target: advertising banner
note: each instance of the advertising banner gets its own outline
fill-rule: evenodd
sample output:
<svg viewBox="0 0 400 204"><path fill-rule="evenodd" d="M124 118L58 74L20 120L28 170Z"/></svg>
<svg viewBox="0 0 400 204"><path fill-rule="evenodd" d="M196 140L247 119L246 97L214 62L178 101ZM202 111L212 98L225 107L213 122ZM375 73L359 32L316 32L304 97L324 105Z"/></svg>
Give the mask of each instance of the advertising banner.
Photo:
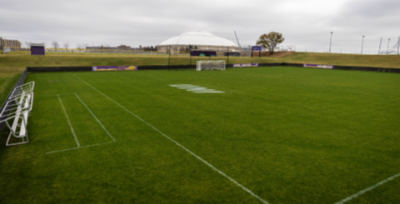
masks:
<svg viewBox="0 0 400 204"><path fill-rule="evenodd" d="M317 68L326 69L333 69L334 67L335 66L329 65L324 65L310 64L304 64L303 67Z"/></svg>
<svg viewBox="0 0 400 204"><path fill-rule="evenodd" d="M256 51L261 51L262 49L262 47L260 46L253 46L252 45L251 50Z"/></svg>
<svg viewBox="0 0 400 204"><path fill-rule="evenodd" d="M233 67L258 67L258 63L249 63L247 64L233 64Z"/></svg>
<svg viewBox="0 0 400 204"><path fill-rule="evenodd" d="M134 71L138 70L138 67L136 66L94 66L93 68L92 66L92 71Z"/></svg>

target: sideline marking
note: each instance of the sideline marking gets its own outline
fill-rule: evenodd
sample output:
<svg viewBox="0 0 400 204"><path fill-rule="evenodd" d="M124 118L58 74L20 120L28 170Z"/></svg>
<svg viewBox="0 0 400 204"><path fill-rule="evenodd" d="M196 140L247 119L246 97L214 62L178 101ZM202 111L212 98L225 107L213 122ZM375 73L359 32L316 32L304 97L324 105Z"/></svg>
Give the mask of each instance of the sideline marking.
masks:
<svg viewBox="0 0 400 204"><path fill-rule="evenodd" d="M76 96L86 108L96 120L100 125L103 129L109 136L113 141L114 142L116 142L115 138L111 135L108 131L99 120L88 107L81 99L75 92L75 94Z"/></svg>
<svg viewBox="0 0 400 204"><path fill-rule="evenodd" d="M60 102L62 108L67 119L69 125L74 137L78 148L80 147L80 144L75 133L70 121L68 116L64 107L61 99L59 95L57 95L58 98Z"/></svg>
<svg viewBox="0 0 400 204"><path fill-rule="evenodd" d="M75 75L73 75L98 92L119 106L138 119L143 122L166 138L180 147L205 164L223 176L254 197L260 201L265 204L269 204L269 203L239 183L209 163L203 159L199 156L192 152L188 149L174 140L144 120L115 101L100 91L95 88L91 85L79 77Z"/></svg>
<svg viewBox="0 0 400 204"><path fill-rule="evenodd" d="M77 147L65 149L53 151L45 153L45 154L49 154L61 152L68 151L72 150L85 148L88 147L97 146L111 143L113 142L108 142L106 143L101 143L89 145L81 146L82 147Z"/></svg>
<svg viewBox="0 0 400 204"><path fill-rule="evenodd" d="M395 179L395 178L400 176L400 173L397 174L382 181L361 191L360 191L357 193L351 196L336 203L334 204L342 204L346 202L363 194L381 185L394 179Z"/></svg>

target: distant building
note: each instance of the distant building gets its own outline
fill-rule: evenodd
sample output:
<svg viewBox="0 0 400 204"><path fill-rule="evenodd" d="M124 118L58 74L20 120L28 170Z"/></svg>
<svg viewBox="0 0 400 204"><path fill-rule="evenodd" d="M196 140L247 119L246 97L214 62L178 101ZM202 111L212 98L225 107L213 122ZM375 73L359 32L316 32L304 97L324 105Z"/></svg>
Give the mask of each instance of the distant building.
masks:
<svg viewBox="0 0 400 204"><path fill-rule="evenodd" d="M117 46L118 49L131 49L131 47L129 46L123 45Z"/></svg>
<svg viewBox="0 0 400 204"><path fill-rule="evenodd" d="M20 41L16 40L9 40L3 39L1 36L0 39L0 50L3 50L3 48L21 48L21 44Z"/></svg>

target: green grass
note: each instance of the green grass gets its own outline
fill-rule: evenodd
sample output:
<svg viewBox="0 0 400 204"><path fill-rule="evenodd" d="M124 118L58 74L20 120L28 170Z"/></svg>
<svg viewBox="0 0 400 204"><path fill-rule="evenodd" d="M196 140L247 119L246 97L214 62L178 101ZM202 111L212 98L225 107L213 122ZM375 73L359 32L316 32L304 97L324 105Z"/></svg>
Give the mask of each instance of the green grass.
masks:
<svg viewBox="0 0 400 204"><path fill-rule="evenodd" d="M168 55L144 55L96 53L48 53L44 56L31 56L29 52L23 51L19 51L0 55L0 82L5 83L3 87L13 87L12 81L4 78L9 77L13 78L15 75L20 74L24 71L26 67L43 67L66 66L112 66L135 65L168 65ZM367 66L387 68L400 68L400 55L366 55L344 54L310 53L302 53L298 53L282 56L278 54L279 57L264 57L260 58L256 57L229 57L229 63L279 63L283 62L292 63L308 63L338 65L363 66ZM178 56L174 55L171 59L170 63L174 65L185 65L190 63L190 58L187 56ZM0 101L4 101L5 97L1 97L7 95L10 89L0 90ZM197 57L192 59L192 65L197 60L209 58L201 58ZM218 57L214 59L228 60L224 57Z"/></svg>
<svg viewBox="0 0 400 204"><path fill-rule="evenodd" d="M65 73L30 73L26 81L36 81L34 105L28 128L31 143L14 147L0 147L0 203L261 203L252 196L150 127L146 123L150 124L166 135L196 154L271 204L286 203L335 203L400 172L400 161L399 96L400 74L280 67L270 68L243 68L204 72L188 71L87 72ZM352 200L347 203L400 203L400 177ZM226 92L221 94L198 94L171 87L170 84L191 84ZM75 140L57 95L61 99L81 146L96 144L101 145L48 154L48 152L77 147ZM77 97L75 93L80 97L111 135L116 139L115 143ZM123 106L126 110L109 100L106 96ZM135 114L146 122L141 121L127 111ZM96 88L98 92L85 82Z"/></svg>

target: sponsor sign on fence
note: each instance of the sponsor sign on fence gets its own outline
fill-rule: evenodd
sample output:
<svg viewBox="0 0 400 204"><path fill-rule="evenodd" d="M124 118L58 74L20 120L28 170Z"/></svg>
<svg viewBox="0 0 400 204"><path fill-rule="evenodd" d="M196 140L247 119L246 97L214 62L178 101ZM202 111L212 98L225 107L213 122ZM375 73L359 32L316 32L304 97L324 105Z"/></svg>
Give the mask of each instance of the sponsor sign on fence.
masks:
<svg viewBox="0 0 400 204"><path fill-rule="evenodd" d="M252 45L251 50L256 51L261 51L262 49L262 47L260 46L253 46Z"/></svg>
<svg viewBox="0 0 400 204"><path fill-rule="evenodd" d="M324 65L310 64L304 64L303 67L319 68L324 69L333 69L334 67L335 66L329 65Z"/></svg>
<svg viewBox="0 0 400 204"><path fill-rule="evenodd" d="M249 63L247 64L233 64L233 67L258 67L258 63Z"/></svg>
<svg viewBox="0 0 400 204"><path fill-rule="evenodd" d="M92 71L134 71L138 70L138 67L136 66L94 66L93 68L92 66Z"/></svg>

